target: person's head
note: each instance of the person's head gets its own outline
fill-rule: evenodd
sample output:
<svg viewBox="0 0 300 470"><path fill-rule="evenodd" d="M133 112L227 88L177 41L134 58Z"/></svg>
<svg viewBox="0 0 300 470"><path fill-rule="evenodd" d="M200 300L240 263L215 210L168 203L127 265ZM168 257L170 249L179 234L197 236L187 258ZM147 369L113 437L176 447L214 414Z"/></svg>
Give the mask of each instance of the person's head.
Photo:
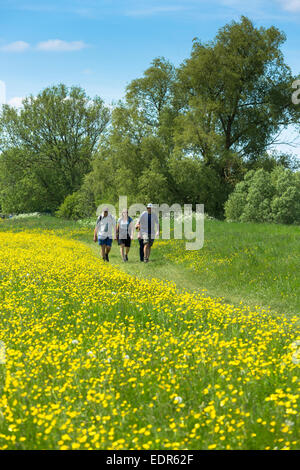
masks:
<svg viewBox="0 0 300 470"><path fill-rule="evenodd" d="M108 208L104 208L103 211L103 217L109 216L108 215Z"/></svg>
<svg viewBox="0 0 300 470"><path fill-rule="evenodd" d="M150 202L147 206L147 210L148 214L151 214L151 211L153 206Z"/></svg>
<svg viewBox="0 0 300 470"><path fill-rule="evenodd" d="M123 209L122 211L122 215L123 219L126 219L128 216L128 210L127 209Z"/></svg>

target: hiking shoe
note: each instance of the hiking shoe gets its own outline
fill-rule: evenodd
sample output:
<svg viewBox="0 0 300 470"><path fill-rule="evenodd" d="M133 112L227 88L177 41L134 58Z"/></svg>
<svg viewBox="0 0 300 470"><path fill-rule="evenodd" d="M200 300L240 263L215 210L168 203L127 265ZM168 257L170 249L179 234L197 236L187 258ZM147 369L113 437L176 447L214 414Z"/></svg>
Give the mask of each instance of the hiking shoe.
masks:
<svg viewBox="0 0 300 470"><path fill-rule="evenodd" d="M148 257L147 259L146 257L144 260L145 263L148 263L149 261Z"/></svg>

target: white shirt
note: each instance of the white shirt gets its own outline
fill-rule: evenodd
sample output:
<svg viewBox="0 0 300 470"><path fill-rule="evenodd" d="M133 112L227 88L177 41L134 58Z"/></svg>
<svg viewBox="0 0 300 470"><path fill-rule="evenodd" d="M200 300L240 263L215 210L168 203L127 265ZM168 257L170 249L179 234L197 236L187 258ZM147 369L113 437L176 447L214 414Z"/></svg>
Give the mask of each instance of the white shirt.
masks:
<svg viewBox="0 0 300 470"><path fill-rule="evenodd" d="M116 225L116 221L112 215L108 214L106 217L100 216L98 217L96 225L98 238L103 239L108 238L106 237L113 238L112 232Z"/></svg>
<svg viewBox="0 0 300 470"><path fill-rule="evenodd" d="M140 227L140 231L141 235L146 234L148 235L149 232L151 232L151 238L155 238L155 232L156 234L155 225L159 226L159 223L157 215L153 212L151 212L151 228L150 226L148 231L148 215L149 215L147 211L144 211L141 215L139 219Z"/></svg>
<svg viewBox="0 0 300 470"><path fill-rule="evenodd" d="M129 236L130 236L132 232L132 228L133 220L131 217L126 218L126 220L124 220L122 216L118 219L119 229L119 238L121 239L125 239Z"/></svg>

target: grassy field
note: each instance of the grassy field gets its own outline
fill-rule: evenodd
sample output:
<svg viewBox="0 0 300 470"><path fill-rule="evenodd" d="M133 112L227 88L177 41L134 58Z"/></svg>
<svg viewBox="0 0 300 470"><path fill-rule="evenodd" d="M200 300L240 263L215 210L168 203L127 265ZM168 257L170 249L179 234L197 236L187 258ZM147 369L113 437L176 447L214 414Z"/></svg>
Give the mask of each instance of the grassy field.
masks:
<svg viewBox="0 0 300 470"><path fill-rule="evenodd" d="M300 227L273 224L227 223L214 220L205 220L205 240L203 249L196 251L185 251L185 242L180 240L164 241L156 241L153 248L150 262L147 266L139 262L138 242L134 240L130 255L130 262L125 264L122 262L116 242L114 242L110 258L112 263L129 274L150 279L154 277L175 282L179 289L185 288L191 291L207 290L208 294L215 297L222 297L224 301L237 305L241 302L252 307L259 306L287 314L300 314ZM0 230L16 231L25 228L53 230L58 234L76 239L88 244L98 257L100 252L99 246L92 241L92 228L88 229L81 228L78 223L43 216L39 218L19 220L7 220L0 225Z"/></svg>
<svg viewBox="0 0 300 470"><path fill-rule="evenodd" d="M6 360L0 367L0 449L299 449L299 374L300 352L299 323L299 228L293 227L225 223L208 220L205 227L205 247L199 252L185 252L180 241L156 242L149 265L139 263L137 241L133 246L128 263L122 263L115 243L108 265L99 259L99 247L91 241L93 232L74 223L47 217L33 219L0 221L0 340L5 346Z"/></svg>

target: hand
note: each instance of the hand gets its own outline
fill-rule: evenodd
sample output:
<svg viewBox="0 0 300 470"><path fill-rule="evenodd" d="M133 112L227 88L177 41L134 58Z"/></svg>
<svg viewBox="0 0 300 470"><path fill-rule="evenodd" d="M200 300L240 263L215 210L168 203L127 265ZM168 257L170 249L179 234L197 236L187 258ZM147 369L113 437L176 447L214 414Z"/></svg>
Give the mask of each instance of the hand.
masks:
<svg viewBox="0 0 300 470"><path fill-rule="evenodd" d="M159 238L159 232L156 232L156 236L155 234L156 238Z"/></svg>

